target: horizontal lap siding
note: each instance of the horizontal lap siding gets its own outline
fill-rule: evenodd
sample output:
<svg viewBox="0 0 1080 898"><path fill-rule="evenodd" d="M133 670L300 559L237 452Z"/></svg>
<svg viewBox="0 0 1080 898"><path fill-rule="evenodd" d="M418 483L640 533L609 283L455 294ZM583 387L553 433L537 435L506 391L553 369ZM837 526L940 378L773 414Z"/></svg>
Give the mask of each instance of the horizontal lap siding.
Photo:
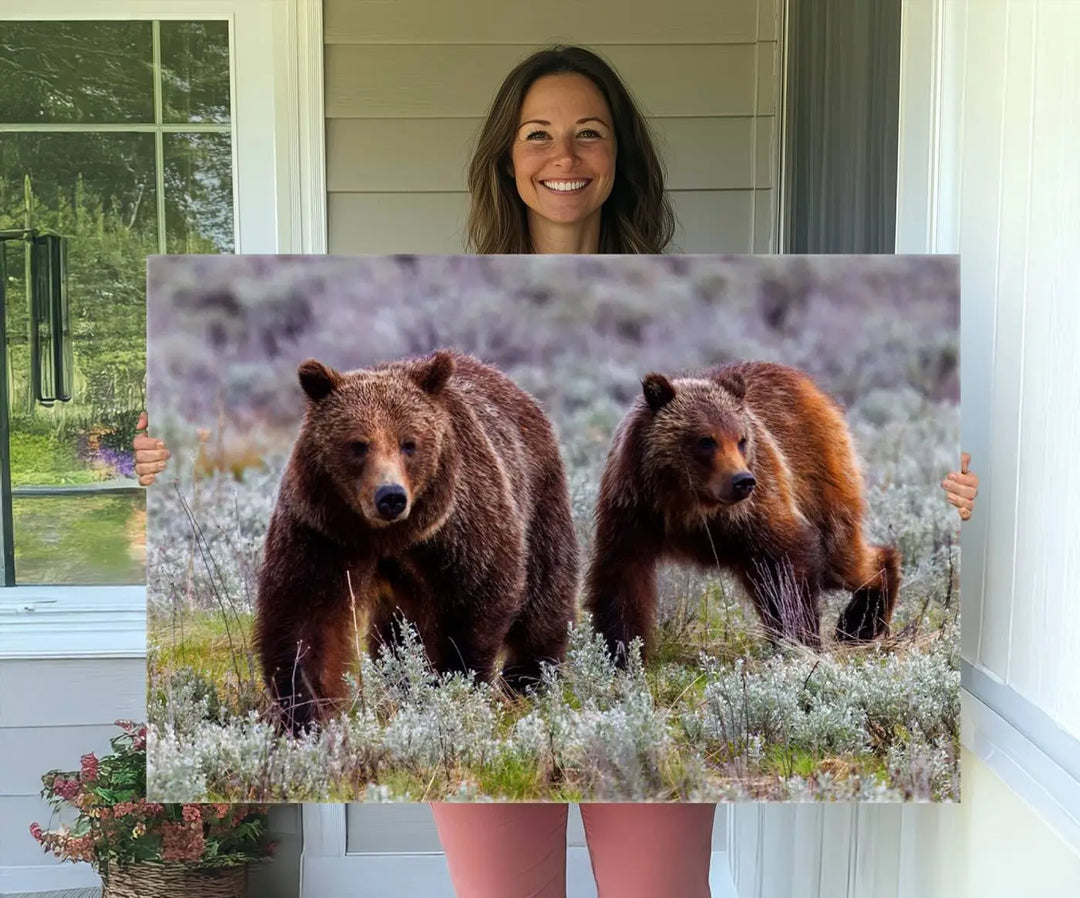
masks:
<svg viewBox="0 0 1080 898"><path fill-rule="evenodd" d="M407 0L332 0L324 5L324 30L326 43L447 44L515 44L538 45L559 40L587 45L620 44L744 43L754 41L759 27L767 34L776 35L769 6L743 0L671 0L662 4L631 0L618 6L609 2L583 3L578 0L549 0L543 4L495 0L471 0L467 7L459 5ZM560 33L559 22L573 23Z"/></svg>
<svg viewBox="0 0 1080 898"><path fill-rule="evenodd" d="M674 249L685 252L774 251L779 51L776 4L730 0L714 3L681 0L667 5L564 2L539 6L522 2L472 4L467 15L444 5L333 0L325 5L325 86L329 247L331 253L462 252L466 205L465 172L482 120L495 89L512 66L536 47L561 41L594 46L617 67L643 106L658 138L679 223ZM551 22L574 21L574 35L551 32Z"/></svg>
<svg viewBox="0 0 1080 898"><path fill-rule="evenodd" d="M329 193L414 192L463 192L465 174L483 119L477 118L424 118L332 119L327 122L327 181ZM655 119L652 124L667 170L667 188L674 190L710 190L747 188L755 178L759 189L773 186L768 153L758 153L755 172L754 139L765 148L771 145L773 125L772 117L735 116L722 118L690 117Z"/></svg>
<svg viewBox="0 0 1080 898"><path fill-rule="evenodd" d="M463 252L462 235L467 207L467 195L460 192L365 192L331 194L329 198L330 253L347 255L421 252L453 254ZM678 221L674 244L684 253L732 252L750 252L749 236L754 206L754 190L717 190L713 191L671 191L671 199ZM763 203L762 216L769 214L768 203Z"/></svg>
<svg viewBox="0 0 1080 898"><path fill-rule="evenodd" d="M330 45L325 49L326 113L328 118L429 117L473 117L484 113L499 84L514 65L531 52L531 47L470 45L431 46ZM738 45L606 46L598 49L613 64L651 117L749 115L755 113L755 73L758 66L755 44ZM763 113L773 111L767 97L762 98Z"/></svg>
<svg viewBox="0 0 1080 898"><path fill-rule="evenodd" d="M52 810L40 797L41 775L51 769L77 770L83 753L94 752L100 755L110 751L109 739L121 732L112 723L117 719L145 720L146 663L144 658L88 658L82 659L0 660L0 868L27 866L50 863L29 833L29 824L36 821L47 827Z"/></svg>

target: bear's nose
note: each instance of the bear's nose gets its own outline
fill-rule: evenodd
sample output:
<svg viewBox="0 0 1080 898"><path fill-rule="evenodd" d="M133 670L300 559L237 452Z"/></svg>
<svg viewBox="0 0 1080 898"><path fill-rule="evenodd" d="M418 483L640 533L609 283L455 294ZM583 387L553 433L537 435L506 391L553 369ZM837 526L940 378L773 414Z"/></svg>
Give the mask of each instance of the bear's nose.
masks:
<svg viewBox="0 0 1080 898"><path fill-rule="evenodd" d="M380 486L375 492L375 505L382 517L388 520L393 520L400 516L407 504L407 497L405 489L399 485Z"/></svg>
<svg viewBox="0 0 1080 898"><path fill-rule="evenodd" d="M731 484L733 495L736 500L742 500L749 496L756 484L754 476L748 472L743 472L732 476Z"/></svg>

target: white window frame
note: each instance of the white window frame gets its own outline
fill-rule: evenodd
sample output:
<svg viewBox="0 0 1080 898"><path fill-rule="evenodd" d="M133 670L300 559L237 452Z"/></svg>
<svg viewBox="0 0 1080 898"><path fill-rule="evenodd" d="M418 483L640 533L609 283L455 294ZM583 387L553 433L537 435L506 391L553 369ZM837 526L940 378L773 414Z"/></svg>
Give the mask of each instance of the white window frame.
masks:
<svg viewBox="0 0 1080 898"><path fill-rule="evenodd" d="M17 0L0 0L0 20L225 20L229 22L236 253L323 253L327 250L322 61L322 6L320 0L61 0L45 0L29 5ZM0 589L0 658L55 657L139 657L145 655L145 588L141 586L25 586Z"/></svg>

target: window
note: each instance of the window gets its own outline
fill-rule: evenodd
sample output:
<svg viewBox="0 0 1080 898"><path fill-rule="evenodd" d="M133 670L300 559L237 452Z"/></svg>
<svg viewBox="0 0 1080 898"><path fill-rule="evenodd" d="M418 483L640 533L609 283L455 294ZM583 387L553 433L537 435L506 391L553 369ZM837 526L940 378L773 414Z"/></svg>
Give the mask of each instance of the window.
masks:
<svg viewBox="0 0 1080 898"><path fill-rule="evenodd" d="M0 0L0 67L7 58L6 39L16 25L33 23L42 28L68 23L121 25L150 34L150 61L153 65L153 20L158 19L162 53L172 21L209 24L228 34L230 121L167 121L170 88L162 87L162 159L165 172L166 222L137 260L140 310L145 252L160 252L159 235L172 235L171 252L194 237L173 226L170 209L195 215L208 208L205 196L193 196L190 205L168 206L168 185L176 185L184 172L182 162L169 169L165 134L229 134L231 139L232 251L247 253L324 252L326 232L321 51L321 2L302 0L290 4L253 0L40 0L32 5L16 0ZM34 584L19 572L20 586L0 590L0 658L139 656L145 653L145 593L141 563L119 558L133 584L123 586L119 577L96 576L99 585ZM33 121L14 125L0 115L0 147L7 147L12 135L66 134L69 147L75 145L76 123L97 125L101 136L82 140L107 140L126 133L154 137L156 118L143 122L144 131L125 120L107 128L99 121ZM125 483L128 506L143 501L143 493L129 477ZM135 539L120 543L124 551L140 549L141 520L130 523ZM18 270L9 270L20 290L22 258L9 248L9 257ZM150 208L157 219L157 198L144 191L138 212ZM0 68L0 92L8 93L7 68ZM145 82L154 103L152 69ZM206 110L207 100L196 98L194 108ZM88 530L102 530L100 522L89 520ZM106 102L96 90L89 92L99 104ZM9 492L0 488L0 511ZM29 505L43 497L22 495ZM72 304L77 306L76 283L73 279ZM139 331L138 345L143 346L145 331ZM157 191L157 170L151 189Z"/></svg>
<svg viewBox="0 0 1080 898"><path fill-rule="evenodd" d="M30 380L30 349L24 240L4 240L3 324L6 340L11 497L9 526L14 546L14 581L23 584L142 583L145 497L134 478L130 447L138 412L145 407L145 257L152 253L215 253L235 250L234 171L230 20L6 21L0 42L0 231L10 236L28 228L55 232L68 238L68 290L74 366L73 400L45 405L35 401Z"/></svg>

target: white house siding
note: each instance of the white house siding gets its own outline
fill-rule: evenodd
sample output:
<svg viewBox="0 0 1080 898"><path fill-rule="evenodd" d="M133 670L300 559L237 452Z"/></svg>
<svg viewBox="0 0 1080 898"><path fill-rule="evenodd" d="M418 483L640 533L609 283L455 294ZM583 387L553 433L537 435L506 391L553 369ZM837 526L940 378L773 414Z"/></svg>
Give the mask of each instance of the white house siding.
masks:
<svg viewBox="0 0 1080 898"><path fill-rule="evenodd" d="M88 865L56 864L29 835L29 826L34 820L48 827L52 809L40 798L41 774L52 768L78 770L81 755L91 751L101 754L110 751L109 739L120 732L112 723L117 719L143 720L145 713L146 658L116 657L27 659L0 657L0 864L0 896L22 892L95 885L99 881Z"/></svg>

